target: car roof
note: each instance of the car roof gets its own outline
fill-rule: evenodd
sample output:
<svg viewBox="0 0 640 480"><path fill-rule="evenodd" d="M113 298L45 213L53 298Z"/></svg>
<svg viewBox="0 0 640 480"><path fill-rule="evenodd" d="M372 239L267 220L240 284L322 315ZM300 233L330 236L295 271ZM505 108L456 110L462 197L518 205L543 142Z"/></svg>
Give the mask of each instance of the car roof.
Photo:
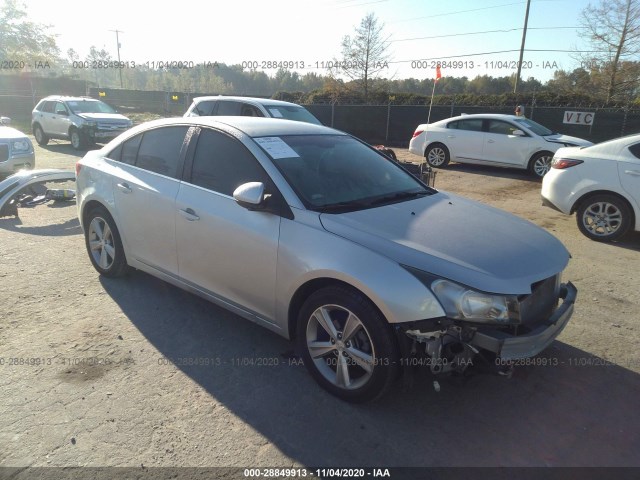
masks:
<svg viewBox="0 0 640 480"><path fill-rule="evenodd" d="M201 101L224 100L245 102L250 103L259 104L267 106L301 106L294 103L266 98L251 97L233 96L228 96L218 95L216 96L208 96L194 97L193 100L198 102Z"/></svg>
<svg viewBox="0 0 640 480"><path fill-rule="evenodd" d="M489 113L487 114L464 114L457 116L441 120L437 123L457 120L462 119L492 119L511 120L522 119L526 120L527 118L509 114L495 114Z"/></svg>
<svg viewBox="0 0 640 480"><path fill-rule="evenodd" d="M200 125L220 128L231 127L240 131L251 137L291 135L347 135L346 133L324 126L310 123L290 120L261 117L227 116L201 116L197 117L183 117L160 119L143 123L128 131L134 134L154 127L174 125Z"/></svg>
<svg viewBox="0 0 640 480"><path fill-rule="evenodd" d="M640 142L640 134L634 134L606 141L581 149L581 151L584 155L603 154L614 154L620 151L621 149L634 144Z"/></svg>
<svg viewBox="0 0 640 480"><path fill-rule="evenodd" d="M73 96L55 95L51 95L41 99L43 100L52 101L50 100L69 101L101 101L99 100L91 97L79 96Z"/></svg>

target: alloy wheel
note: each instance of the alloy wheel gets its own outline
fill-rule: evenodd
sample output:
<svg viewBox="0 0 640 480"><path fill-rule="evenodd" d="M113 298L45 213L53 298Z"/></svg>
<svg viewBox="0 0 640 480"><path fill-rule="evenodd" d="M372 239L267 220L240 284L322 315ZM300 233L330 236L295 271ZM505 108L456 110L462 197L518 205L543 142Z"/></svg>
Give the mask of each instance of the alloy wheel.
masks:
<svg viewBox="0 0 640 480"><path fill-rule="evenodd" d="M597 202L588 206L585 210L582 216L582 222L586 230L593 235L599 237L606 237L612 235L619 229L622 224L623 218L622 213L615 204L607 202Z"/></svg>
<svg viewBox="0 0 640 480"><path fill-rule="evenodd" d="M113 264L115 260L115 247L113 234L107 222L102 217L94 217L90 224L88 231L88 238L90 251L95 263L105 270L108 270Z"/></svg>
<svg viewBox="0 0 640 480"><path fill-rule="evenodd" d="M327 381L339 388L349 390L357 389L365 384L372 376L375 364L375 353L371 337L363 324L357 316L347 309L338 305L323 305L315 310L312 314L307 325L306 338L307 349L317 369Z"/></svg>

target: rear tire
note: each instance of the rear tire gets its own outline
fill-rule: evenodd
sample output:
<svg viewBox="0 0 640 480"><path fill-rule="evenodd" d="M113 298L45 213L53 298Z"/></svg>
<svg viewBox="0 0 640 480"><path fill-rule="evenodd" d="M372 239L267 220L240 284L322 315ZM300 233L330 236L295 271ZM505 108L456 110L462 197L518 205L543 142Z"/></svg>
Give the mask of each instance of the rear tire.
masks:
<svg viewBox="0 0 640 480"><path fill-rule="evenodd" d="M109 277L120 277L125 275L129 269L119 233L114 221L108 211L103 207L99 206L92 209L86 217L85 228L85 243L89 257L95 269L102 275Z"/></svg>
<svg viewBox="0 0 640 480"><path fill-rule="evenodd" d="M359 292L342 286L330 286L314 292L304 303L299 312L298 319L297 341L305 366L317 382L330 393L348 402L359 403L377 399L386 393L398 376L399 370L399 351L392 329L386 320L369 300Z"/></svg>
<svg viewBox="0 0 640 480"><path fill-rule="evenodd" d="M41 126L37 124L37 125L34 126L33 131L36 142L41 146L43 146L47 145L49 141L49 137L45 134Z"/></svg>
<svg viewBox="0 0 640 480"><path fill-rule="evenodd" d="M450 155L448 150L446 146L442 144L438 143L434 143L427 147L425 154L425 158L427 162L431 167L438 168L442 168L446 167L449 163L450 159Z"/></svg>
<svg viewBox="0 0 640 480"><path fill-rule="evenodd" d="M603 242L607 242L615 240L623 236L629 229L631 225L632 213L628 205L621 199L615 195L607 194L599 194L587 198L582 201L576 213L576 219L579 230L587 237L593 240Z"/></svg>

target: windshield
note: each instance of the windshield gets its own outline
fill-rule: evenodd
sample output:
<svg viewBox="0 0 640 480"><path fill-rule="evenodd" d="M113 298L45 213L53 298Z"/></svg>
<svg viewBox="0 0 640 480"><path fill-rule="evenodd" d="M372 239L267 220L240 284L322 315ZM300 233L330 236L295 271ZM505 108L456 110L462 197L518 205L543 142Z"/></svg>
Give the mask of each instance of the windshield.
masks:
<svg viewBox="0 0 640 480"><path fill-rule="evenodd" d="M524 118L519 118L512 120L516 123L521 125L525 127L534 133L541 136L547 136L555 133L551 130L531 120Z"/></svg>
<svg viewBox="0 0 640 480"><path fill-rule="evenodd" d="M408 173L388 159L365 144L347 135L299 135L297 136L263 137L254 139L272 159L274 163L301 199L307 208L319 211L347 211L373 207L386 203L392 203L433 193Z"/></svg>
<svg viewBox="0 0 640 480"><path fill-rule="evenodd" d="M76 101L68 101L67 104L73 113L117 113L114 109L105 103L97 100L80 100Z"/></svg>
<svg viewBox="0 0 640 480"><path fill-rule="evenodd" d="M301 121L318 125L322 125L320 121L307 110L303 107L298 106L276 105L265 105L265 107L273 118L281 118L290 120Z"/></svg>

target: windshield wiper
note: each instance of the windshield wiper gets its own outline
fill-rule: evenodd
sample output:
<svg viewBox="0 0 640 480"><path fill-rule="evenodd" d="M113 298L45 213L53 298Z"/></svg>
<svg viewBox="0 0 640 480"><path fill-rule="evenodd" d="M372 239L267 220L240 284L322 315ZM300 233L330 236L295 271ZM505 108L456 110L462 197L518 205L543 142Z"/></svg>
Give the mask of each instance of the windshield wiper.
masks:
<svg viewBox="0 0 640 480"><path fill-rule="evenodd" d="M422 196L432 194L428 191L425 190L421 191L416 191L412 192L408 191L400 192L379 197L371 201L369 205L377 205L390 202L415 198Z"/></svg>
<svg viewBox="0 0 640 480"><path fill-rule="evenodd" d="M352 210L356 210L366 208L372 205L368 202L356 201L347 201L343 202L340 202L318 206L313 208L314 210L322 212L334 212L346 212Z"/></svg>

